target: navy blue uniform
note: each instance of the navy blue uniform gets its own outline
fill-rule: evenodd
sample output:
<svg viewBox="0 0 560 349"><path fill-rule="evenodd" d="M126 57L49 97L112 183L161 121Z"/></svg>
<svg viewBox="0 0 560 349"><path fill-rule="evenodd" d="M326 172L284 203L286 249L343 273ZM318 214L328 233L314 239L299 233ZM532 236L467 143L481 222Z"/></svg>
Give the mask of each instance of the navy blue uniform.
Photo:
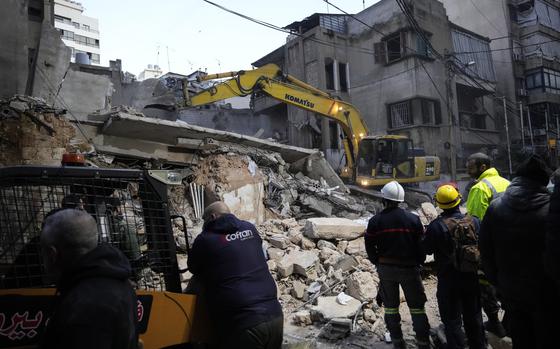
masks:
<svg viewBox="0 0 560 349"><path fill-rule="evenodd" d="M376 265L380 280L380 293L385 309L385 322L395 344L404 341L400 323L399 305L400 301L399 285L402 287L411 313L414 328L419 345L423 347L427 346L429 339L429 325L424 306L426 298L420 274L420 266L425 258L420 245L420 241L423 234L423 227L418 216L397 207L389 207L370 219L365 236L365 244L368 257L372 263Z"/></svg>
<svg viewBox="0 0 560 349"><path fill-rule="evenodd" d="M236 337L231 340L247 335L246 331L253 331L258 327L259 333L272 331L274 339L279 336L278 348L282 340L282 321L277 320L282 318L282 309L277 297L277 291L275 283L269 271L262 248L262 240L253 224L237 219L233 214L227 214L207 223L203 228L203 232L196 238L188 260L189 269L204 285L211 318L222 334ZM235 343L230 342L227 346L232 348L237 347ZM277 346L261 346L265 348L272 348Z"/></svg>
<svg viewBox="0 0 560 349"><path fill-rule="evenodd" d="M426 254L434 254L438 279L437 294L438 304L443 324L444 322L448 349L464 348L464 340L461 328L463 322L469 345L469 348L476 349L486 348L485 337L482 319L481 304L477 272L461 272L456 269L453 264L454 245L453 240L446 225L443 220L447 218L453 218L460 219L464 217L457 207L445 211L427 227L426 233L422 243ZM479 220L473 216L477 235L479 231Z"/></svg>

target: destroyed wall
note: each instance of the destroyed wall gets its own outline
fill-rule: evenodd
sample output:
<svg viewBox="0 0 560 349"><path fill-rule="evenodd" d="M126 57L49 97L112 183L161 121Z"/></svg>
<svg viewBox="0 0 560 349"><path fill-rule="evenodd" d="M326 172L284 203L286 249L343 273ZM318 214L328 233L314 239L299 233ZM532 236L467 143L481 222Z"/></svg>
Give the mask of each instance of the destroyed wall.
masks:
<svg viewBox="0 0 560 349"><path fill-rule="evenodd" d="M187 123L204 127L232 132L266 139L271 138L280 141L287 140L287 126L285 119L276 117L261 113L255 114L251 109L219 109L212 107L208 109L202 108L180 110L178 119Z"/></svg>
<svg viewBox="0 0 560 349"><path fill-rule="evenodd" d="M75 128L63 117L63 111L49 107L41 100L29 97L17 96L11 99L0 102L0 166L27 165L60 165L63 154L69 149L70 141L75 135Z"/></svg>
<svg viewBox="0 0 560 349"><path fill-rule="evenodd" d="M57 87L62 79L70 61L70 51L61 40L59 32L53 27L53 2L40 0L7 0L2 2L2 10L0 14L0 64L3 68L0 72L0 98L8 98L16 94L24 94L37 96L45 98L49 103L53 101Z"/></svg>

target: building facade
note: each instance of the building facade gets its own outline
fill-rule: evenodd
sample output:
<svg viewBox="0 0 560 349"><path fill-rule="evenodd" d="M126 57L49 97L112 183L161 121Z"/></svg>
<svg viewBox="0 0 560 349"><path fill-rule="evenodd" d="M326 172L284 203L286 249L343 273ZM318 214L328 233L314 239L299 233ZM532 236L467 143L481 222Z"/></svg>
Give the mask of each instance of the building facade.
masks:
<svg viewBox="0 0 560 349"><path fill-rule="evenodd" d="M80 3L68 0L54 0L54 19L55 27L59 30L64 43L71 48L72 54L72 62L75 62L77 53L82 53L88 56L91 63L100 65L100 36L98 19L83 15L84 8Z"/></svg>
<svg viewBox="0 0 560 349"><path fill-rule="evenodd" d="M464 1L442 0L452 21L492 38L491 44L492 56L496 67L497 81L497 96L507 96L507 104L506 108L509 124L514 126L510 133L513 142L514 150L524 146L548 157L553 165L557 165L558 157L556 146L559 137L560 121L560 0L500 0L492 1L480 0Z"/></svg>
<svg viewBox="0 0 560 349"><path fill-rule="evenodd" d="M62 80L70 60L70 51L63 43L58 32L54 27L53 5L51 1L43 0L7 0L2 2L2 11L0 11L0 60L3 64L3 69L0 69L0 98L9 98L16 94L24 94L44 98L49 105L54 102L59 84Z"/></svg>
<svg viewBox="0 0 560 349"><path fill-rule="evenodd" d="M160 77L163 73L162 69L157 65L148 64L146 68L141 72L140 72L138 76L138 80L140 81L152 78L156 78Z"/></svg>
<svg viewBox="0 0 560 349"><path fill-rule="evenodd" d="M497 149L499 142L499 133L494 122L494 103L491 96L495 88L495 73L489 53L489 39L449 22L443 3L436 0L416 0L410 8L422 32L415 30L394 0L382 0L354 16L325 14L315 14L287 26L294 34L289 36L285 45L253 63L257 67L271 62L278 64L285 72L356 106L369 127L370 134L398 134L410 137L418 151L441 157L444 171L453 172L462 167L469 153L483 149ZM280 116L286 110L289 140L293 145L321 148L335 169L343 164L340 131L336 123L323 117L316 117L309 112L290 106L280 106L268 98L254 101L255 108L275 111ZM465 47L476 56L476 64L472 64L468 55L452 58L445 54Z"/></svg>

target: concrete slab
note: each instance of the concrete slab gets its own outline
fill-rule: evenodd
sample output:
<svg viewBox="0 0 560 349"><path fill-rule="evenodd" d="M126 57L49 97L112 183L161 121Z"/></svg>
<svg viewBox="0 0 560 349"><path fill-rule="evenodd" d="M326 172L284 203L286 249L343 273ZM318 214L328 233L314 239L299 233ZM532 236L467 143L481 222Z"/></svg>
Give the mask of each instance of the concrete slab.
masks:
<svg viewBox="0 0 560 349"><path fill-rule="evenodd" d="M221 131L192 125L179 121L172 121L149 118L123 113L119 113L108 118L103 125L101 133L105 135L117 136L122 137L166 144L170 146L178 146L178 139L182 139L186 138L203 140L209 137L219 141L234 143L234 144L248 146L280 153L286 162L291 163L306 157L317 152L316 150L296 147L273 142L253 137L225 131Z"/></svg>
<svg viewBox="0 0 560 349"><path fill-rule="evenodd" d="M342 305L338 303L335 296L330 296L328 297L319 297L317 300L317 305L312 307L311 312L312 318L320 321L329 320L336 318L348 318L354 316L361 306L361 302L351 296L350 299L346 305Z"/></svg>
<svg viewBox="0 0 560 349"><path fill-rule="evenodd" d="M305 237L306 236L313 239L318 239L331 240L336 239L353 240L361 236L365 230L366 226L348 219L342 218L311 218L307 220L304 230Z"/></svg>

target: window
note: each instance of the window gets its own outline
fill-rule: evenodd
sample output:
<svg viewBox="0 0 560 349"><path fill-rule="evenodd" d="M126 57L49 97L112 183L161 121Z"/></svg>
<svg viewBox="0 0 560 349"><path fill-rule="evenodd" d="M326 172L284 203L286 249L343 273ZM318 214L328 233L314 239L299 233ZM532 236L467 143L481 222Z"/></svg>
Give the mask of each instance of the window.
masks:
<svg viewBox="0 0 560 349"><path fill-rule="evenodd" d="M400 59L403 55L402 56L401 41L401 33L397 33L386 40L387 54L387 62L390 63Z"/></svg>
<svg viewBox="0 0 560 349"><path fill-rule="evenodd" d="M70 40L74 40L74 33L70 31L66 30L59 30L63 39Z"/></svg>
<svg viewBox="0 0 560 349"><path fill-rule="evenodd" d="M422 99L421 102L421 107L422 123L425 124L432 124L434 123L435 115L435 103L434 101Z"/></svg>
<svg viewBox="0 0 560 349"><path fill-rule="evenodd" d="M393 34L384 39L380 42L374 44L374 57L375 63L384 64L395 62L405 57L406 53L406 45L407 31L402 31Z"/></svg>
<svg viewBox="0 0 560 349"><path fill-rule="evenodd" d="M338 66L339 79L340 87L340 91L345 92L349 91L348 90L348 81L347 68L347 64L345 63L339 63Z"/></svg>
<svg viewBox="0 0 560 349"><path fill-rule="evenodd" d="M43 1L41 0L30 0L28 4L27 10L28 14L28 18L30 21L41 22L43 21Z"/></svg>
<svg viewBox="0 0 560 349"><path fill-rule="evenodd" d="M82 25L82 29L88 31L90 31L90 26L88 25L84 25L86 24Z"/></svg>
<svg viewBox="0 0 560 349"><path fill-rule="evenodd" d="M334 63L332 59L326 57L325 62L325 69L326 89L329 90L333 90L335 89L334 78Z"/></svg>
<svg viewBox="0 0 560 349"><path fill-rule="evenodd" d="M80 24L77 22L72 22L72 24L75 28L80 29Z"/></svg>
<svg viewBox="0 0 560 349"><path fill-rule="evenodd" d="M411 113L411 105L410 100L404 102L396 103L389 105L389 123L391 128L395 128L407 126L413 124Z"/></svg>
<svg viewBox="0 0 560 349"><path fill-rule="evenodd" d="M439 101L430 99L416 97L406 101L390 104L388 109L389 115L389 128L395 128L404 127L412 125L438 125L442 123L440 105Z"/></svg>

